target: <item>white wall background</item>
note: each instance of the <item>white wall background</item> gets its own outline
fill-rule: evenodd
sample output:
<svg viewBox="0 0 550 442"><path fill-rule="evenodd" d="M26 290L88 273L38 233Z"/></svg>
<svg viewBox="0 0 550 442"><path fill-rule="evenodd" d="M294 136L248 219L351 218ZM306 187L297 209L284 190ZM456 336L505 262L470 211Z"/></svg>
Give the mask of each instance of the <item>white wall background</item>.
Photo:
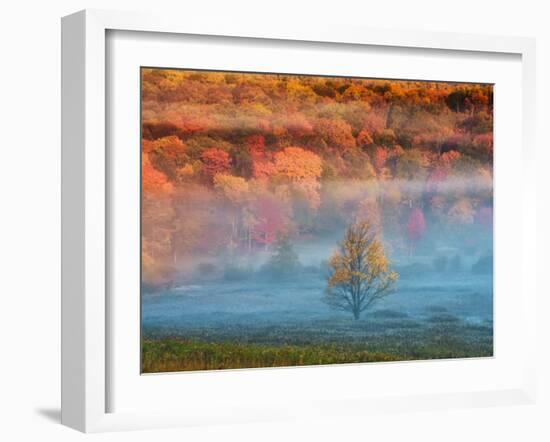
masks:
<svg viewBox="0 0 550 442"><path fill-rule="evenodd" d="M0 218L0 441L36 440L77 441L88 437L59 425L60 305L60 17L85 7L136 10L165 10L185 16L192 14L225 16L246 15L250 20L335 22L378 27L535 36L538 40L538 102L540 203L546 205L539 210L539 272L542 277L545 267L543 251L548 245L548 235L543 227L549 225L547 165L549 156L545 141L550 101L550 31L545 2L533 0L516 1L444 0L329 1L279 0L270 2L235 0L180 1L154 0L65 0L49 1L20 0L4 3L0 15L0 198L2 210ZM539 311L540 397L537 405L531 406L371 416L360 421L347 419L178 430L170 430L94 435L94 441L190 440L227 441L334 440L465 441L549 441L550 385L549 327L545 312L550 312L548 284L541 279L538 286L541 299Z"/></svg>

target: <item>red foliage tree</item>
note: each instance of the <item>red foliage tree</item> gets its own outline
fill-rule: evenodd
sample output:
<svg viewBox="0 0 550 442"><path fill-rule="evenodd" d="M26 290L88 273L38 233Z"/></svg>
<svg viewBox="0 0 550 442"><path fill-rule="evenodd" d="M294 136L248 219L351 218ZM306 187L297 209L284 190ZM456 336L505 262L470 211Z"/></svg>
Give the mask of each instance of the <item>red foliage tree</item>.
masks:
<svg viewBox="0 0 550 442"><path fill-rule="evenodd" d="M265 139L263 135L251 135L246 138L245 143L248 151L251 156L255 158L262 156L264 152L265 146Z"/></svg>
<svg viewBox="0 0 550 442"><path fill-rule="evenodd" d="M413 249L417 242L423 237L426 230L426 224L423 212L420 208L414 208L410 213L406 225L406 234L410 244L410 253L412 254Z"/></svg>
<svg viewBox="0 0 550 442"><path fill-rule="evenodd" d="M256 220L251 230L251 239L256 243L264 245L266 249L271 244L277 239L277 235L285 230L285 219L282 213L282 209L278 203L273 197L267 196L263 196L258 199L254 205L253 210Z"/></svg>
<svg viewBox="0 0 550 442"><path fill-rule="evenodd" d="M276 169L274 164L272 161L264 159L255 159L253 162L253 177L260 179L267 179L271 177L276 174Z"/></svg>
<svg viewBox="0 0 550 442"><path fill-rule="evenodd" d="M198 132L204 131L214 125L213 121L206 117L202 118L196 117L189 117L183 118L179 115L173 120L175 125L180 129L179 133L188 136ZM167 120L170 121L170 119Z"/></svg>
<svg viewBox="0 0 550 442"><path fill-rule="evenodd" d="M218 173L224 173L229 171L231 165L231 161L230 157L228 153L220 149L216 148L211 148L204 151L201 155L201 160L203 164L203 170L210 180Z"/></svg>

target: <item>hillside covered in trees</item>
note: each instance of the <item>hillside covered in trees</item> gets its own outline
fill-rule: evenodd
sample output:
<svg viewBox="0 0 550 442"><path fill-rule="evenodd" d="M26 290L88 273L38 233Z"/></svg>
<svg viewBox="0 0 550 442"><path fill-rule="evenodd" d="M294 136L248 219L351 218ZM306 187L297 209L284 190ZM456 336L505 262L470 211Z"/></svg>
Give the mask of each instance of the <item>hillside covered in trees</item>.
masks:
<svg viewBox="0 0 550 442"><path fill-rule="evenodd" d="M201 276L214 279L261 262L273 254L283 238L292 255L292 247L338 238L350 222L367 221L376 227L391 258L412 258L426 249L434 258L440 250L460 248L460 252L479 254L491 249L492 231L493 98L491 85L264 74L211 72L142 68L142 266L144 287L165 287Z"/></svg>

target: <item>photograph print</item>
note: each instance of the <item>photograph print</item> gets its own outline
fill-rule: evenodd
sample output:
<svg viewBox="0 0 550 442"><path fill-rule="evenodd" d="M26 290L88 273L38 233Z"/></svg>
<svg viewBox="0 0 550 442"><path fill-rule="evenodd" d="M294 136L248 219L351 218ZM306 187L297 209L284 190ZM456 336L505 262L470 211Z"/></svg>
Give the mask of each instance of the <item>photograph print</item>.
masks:
<svg viewBox="0 0 550 442"><path fill-rule="evenodd" d="M307 366L333 364L491 357L493 353L493 86L489 84L196 70L142 67L141 80L141 373Z"/></svg>

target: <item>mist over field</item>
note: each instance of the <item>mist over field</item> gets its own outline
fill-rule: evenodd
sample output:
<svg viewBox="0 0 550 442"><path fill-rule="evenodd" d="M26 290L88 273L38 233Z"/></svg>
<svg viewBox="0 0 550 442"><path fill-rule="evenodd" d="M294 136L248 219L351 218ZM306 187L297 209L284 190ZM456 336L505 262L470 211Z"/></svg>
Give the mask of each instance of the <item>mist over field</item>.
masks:
<svg viewBox="0 0 550 442"><path fill-rule="evenodd" d="M493 347L493 286L492 87L483 85L169 70L142 69L142 370L148 372L443 358L492 356Z"/></svg>

